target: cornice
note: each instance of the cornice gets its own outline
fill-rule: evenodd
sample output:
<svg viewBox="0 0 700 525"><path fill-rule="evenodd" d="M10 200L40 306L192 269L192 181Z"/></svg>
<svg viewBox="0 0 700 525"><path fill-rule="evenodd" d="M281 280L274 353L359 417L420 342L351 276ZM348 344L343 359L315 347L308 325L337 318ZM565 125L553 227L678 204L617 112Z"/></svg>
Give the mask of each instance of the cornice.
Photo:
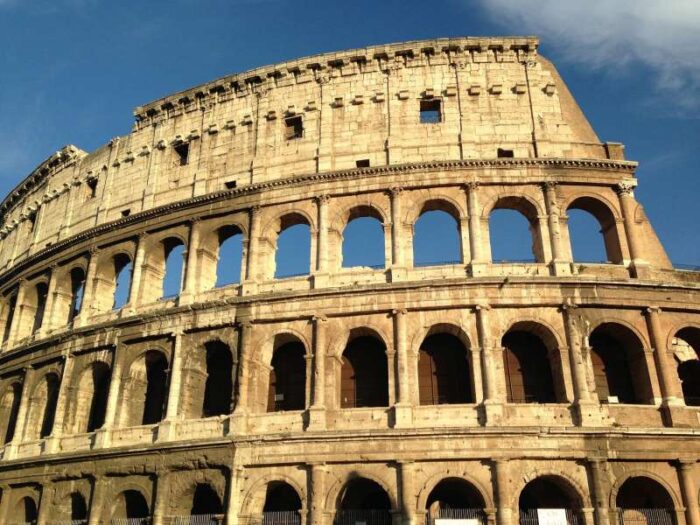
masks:
<svg viewBox="0 0 700 525"><path fill-rule="evenodd" d="M309 174L252 184L229 190L225 190L170 203L130 215L86 230L43 249L28 257L0 275L0 287L11 277L36 262L51 256L80 242L94 238L106 232L137 224L176 211L184 210L237 197L259 193L267 190L306 184L316 182L327 182L357 178L451 169L512 169L525 168L599 170L624 173L629 176L633 176L637 166L636 162L629 161L549 158L543 159L502 159L475 159L413 163L362 168ZM18 225L4 227L5 234Z"/></svg>

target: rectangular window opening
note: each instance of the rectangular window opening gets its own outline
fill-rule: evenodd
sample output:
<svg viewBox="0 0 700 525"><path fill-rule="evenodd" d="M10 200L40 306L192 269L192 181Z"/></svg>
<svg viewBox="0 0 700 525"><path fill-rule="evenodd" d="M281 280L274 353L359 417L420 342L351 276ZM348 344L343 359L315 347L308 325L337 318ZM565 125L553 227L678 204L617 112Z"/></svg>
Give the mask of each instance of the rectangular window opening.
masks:
<svg viewBox="0 0 700 525"><path fill-rule="evenodd" d="M126 209L121 211L121 215L122 217L126 217L130 215L130 209Z"/></svg>
<svg viewBox="0 0 700 525"><path fill-rule="evenodd" d="M236 188L236 181L234 180L232 181L227 181L224 183L226 188L228 189L232 189Z"/></svg>
<svg viewBox="0 0 700 525"><path fill-rule="evenodd" d="M365 168L370 167L370 160L368 159L360 159L356 161L356 167L359 168Z"/></svg>
<svg viewBox="0 0 700 525"><path fill-rule="evenodd" d="M98 182L97 179L88 179L87 182L88 193L88 198L91 199L96 197L97 185Z"/></svg>
<svg viewBox="0 0 700 525"><path fill-rule="evenodd" d="M291 140L298 139L303 137L303 121L301 115L285 118L285 136L287 140Z"/></svg>
<svg viewBox="0 0 700 525"><path fill-rule="evenodd" d="M441 99L425 99L420 101L420 122L424 124L431 124L440 123L442 118L441 111Z"/></svg>
<svg viewBox="0 0 700 525"><path fill-rule="evenodd" d="M178 156L180 166L188 165L189 147L189 143L185 142L179 144L174 147L174 149Z"/></svg>
<svg viewBox="0 0 700 525"><path fill-rule="evenodd" d="M513 150L498 148L497 151L497 157L500 158L513 158L514 156L514 152Z"/></svg>

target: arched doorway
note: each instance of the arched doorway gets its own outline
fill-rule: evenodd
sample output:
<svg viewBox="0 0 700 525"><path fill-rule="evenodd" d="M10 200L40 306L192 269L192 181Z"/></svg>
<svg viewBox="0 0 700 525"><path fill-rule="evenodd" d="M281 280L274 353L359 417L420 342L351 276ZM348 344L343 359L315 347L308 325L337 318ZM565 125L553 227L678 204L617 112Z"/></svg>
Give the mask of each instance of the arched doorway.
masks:
<svg viewBox="0 0 700 525"><path fill-rule="evenodd" d="M340 494L334 522L335 525L356 525L363 522L367 525L391 525L391 501L385 490L377 483L365 478L357 478L348 482Z"/></svg>
<svg viewBox="0 0 700 525"><path fill-rule="evenodd" d="M642 476L628 478L619 489L616 500L620 525L674 525L674 505L672 499L666 489L658 482L650 478Z"/></svg>
<svg viewBox="0 0 700 525"><path fill-rule="evenodd" d="M375 337L362 335L354 338L349 342L342 356L340 390L340 402L341 408L375 407L388 407L388 367L384 343Z"/></svg>
<svg viewBox="0 0 700 525"><path fill-rule="evenodd" d="M223 506L221 500L215 490L208 484L197 484L194 491L192 506L189 517L178 520L177 525L217 525L222 522L224 514Z"/></svg>
<svg viewBox="0 0 700 525"><path fill-rule="evenodd" d="M504 367L508 403L552 403L557 401L553 374L548 349L540 337L525 330L510 330L502 339Z"/></svg>
<svg viewBox="0 0 700 525"><path fill-rule="evenodd" d="M87 523L88 515L88 511L86 501L82 494L79 492L74 492L70 494L71 514L71 518L72 522L78 524L83 523Z"/></svg>
<svg viewBox="0 0 700 525"><path fill-rule="evenodd" d="M115 502L111 520L111 525L144 525L149 522L150 512L148 504L142 493L137 490L126 490L118 495Z"/></svg>
<svg viewBox="0 0 700 525"><path fill-rule="evenodd" d="M35 525L37 522L38 513L37 509L37 505L34 499L29 496L25 496L17 502L14 511L10 513L11 520L10 522L22 523L24 525Z"/></svg>
<svg viewBox="0 0 700 525"><path fill-rule="evenodd" d="M453 335L445 333L435 333L425 338L420 348L418 360L419 400L421 405L473 403L471 375L467 351L463 343Z"/></svg>
<svg viewBox="0 0 700 525"><path fill-rule="evenodd" d="M296 490L287 483L279 481L274 481L267 485L263 514L262 525L300 525L301 521L301 516L300 512L302 508L301 500Z"/></svg>
<svg viewBox="0 0 700 525"><path fill-rule="evenodd" d="M700 329L692 327L688 327L678 331L673 340L672 346L672 350L677 363L677 370L680 381L685 404L688 406L700 406Z"/></svg>
<svg viewBox="0 0 700 525"><path fill-rule="evenodd" d="M580 516L581 504L580 497L567 482L557 476L543 476L530 481L523 489L519 497L519 504L520 525L537 525L541 523L549 525L582 525L583 521Z"/></svg>
<svg viewBox="0 0 700 525"><path fill-rule="evenodd" d="M447 478L439 482L430 493L426 502L426 525L435 525L435 520L446 519L475 520L482 524L486 523L484 509L485 505L482 495L471 483L459 478Z"/></svg>
<svg viewBox="0 0 700 525"><path fill-rule="evenodd" d="M305 406L306 360L306 351L304 345L299 341L291 341L277 347L273 353L269 378L267 412L298 410L303 410Z"/></svg>

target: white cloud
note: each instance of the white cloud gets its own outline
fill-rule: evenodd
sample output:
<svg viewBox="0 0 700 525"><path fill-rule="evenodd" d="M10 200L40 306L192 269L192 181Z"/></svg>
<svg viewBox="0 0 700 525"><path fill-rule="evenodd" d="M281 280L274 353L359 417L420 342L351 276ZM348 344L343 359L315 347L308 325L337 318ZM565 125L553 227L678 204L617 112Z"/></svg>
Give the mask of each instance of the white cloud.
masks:
<svg viewBox="0 0 700 525"><path fill-rule="evenodd" d="M696 0L478 0L488 14L513 32L539 35L555 46L565 60L591 67L615 71L624 66L646 65L656 75L649 80L652 87L675 105L675 111L693 117L700 116L700 14L700 1Z"/></svg>

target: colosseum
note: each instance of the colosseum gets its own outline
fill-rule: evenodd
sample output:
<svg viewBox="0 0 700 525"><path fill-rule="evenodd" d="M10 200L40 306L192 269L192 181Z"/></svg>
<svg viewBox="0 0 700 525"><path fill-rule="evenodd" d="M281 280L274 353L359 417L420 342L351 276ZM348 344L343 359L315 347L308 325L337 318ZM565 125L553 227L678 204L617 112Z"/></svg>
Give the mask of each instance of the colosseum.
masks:
<svg viewBox="0 0 700 525"><path fill-rule="evenodd" d="M222 78L136 108L133 130L90 153L68 145L40 164L0 204L0 439L0 524L450 525L700 525L700 272L674 269L634 193L636 163L625 159L622 144L600 141L551 63L539 55L535 37L441 39L377 46L303 58ZM493 257L490 217L501 209L519 213L528 222L533 260L503 261ZM568 217L574 211L588 213L599 226L607 261L596 264L574 259ZM446 260L419 254L426 217L440 217L440 239L453 239L456 257ZM367 242L349 263L345 245L355 220L379 231L380 245ZM290 257L302 261L304 273L281 271Z"/></svg>

